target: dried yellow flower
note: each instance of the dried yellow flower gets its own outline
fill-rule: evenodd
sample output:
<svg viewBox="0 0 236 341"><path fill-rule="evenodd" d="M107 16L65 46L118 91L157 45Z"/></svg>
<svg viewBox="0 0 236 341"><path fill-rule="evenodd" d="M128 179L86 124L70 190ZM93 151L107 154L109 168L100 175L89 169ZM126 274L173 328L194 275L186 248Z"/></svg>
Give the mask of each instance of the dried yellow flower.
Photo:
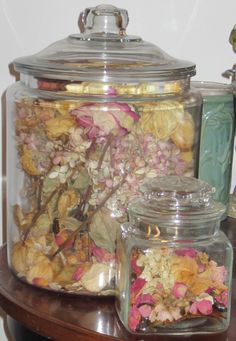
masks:
<svg viewBox="0 0 236 341"><path fill-rule="evenodd" d="M185 285L190 286L195 283L198 271L198 265L195 259L194 259L190 257L173 257L171 268L171 273L173 273L175 280L182 283L187 284Z"/></svg>
<svg viewBox="0 0 236 341"><path fill-rule="evenodd" d="M191 150L192 147L194 142L194 135L195 137L194 131L195 127L194 126L194 122L192 116L187 112L185 112L184 117L179 123L178 127L177 128L173 133L171 136L172 141L176 144L175 145L181 149L181 151L186 151Z"/></svg>
<svg viewBox="0 0 236 341"><path fill-rule="evenodd" d="M29 175L33 176L37 176L41 174L41 171L37 168L36 161L35 159L34 161L34 156L31 150L24 146L23 149L22 156L21 154L20 160L22 167Z"/></svg>
<svg viewBox="0 0 236 341"><path fill-rule="evenodd" d="M167 138L175 132L178 127L184 116L184 112L183 105L176 101L162 101L162 102L146 104L143 108L141 114L138 124L144 133L151 133L158 140Z"/></svg>
<svg viewBox="0 0 236 341"><path fill-rule="evenodd" d="M26 278L28 282L32 283L35 278L38 278L43 279L49 282L52 281L53 277L53 271L52 266L49 260L47 259L43 260L45 261L40 261L31 267L29 269L26 274Z"/></svg>
<svg viewBox="0 0 236 341"><path fill-rule="evenodd" d="M76 124L73 118L68 116L59 116L49 120L45 122L47 136L51 139L56 139L60 137L61 135L65 135L69 134L69 130L74 127L76 126Z"/></svg>

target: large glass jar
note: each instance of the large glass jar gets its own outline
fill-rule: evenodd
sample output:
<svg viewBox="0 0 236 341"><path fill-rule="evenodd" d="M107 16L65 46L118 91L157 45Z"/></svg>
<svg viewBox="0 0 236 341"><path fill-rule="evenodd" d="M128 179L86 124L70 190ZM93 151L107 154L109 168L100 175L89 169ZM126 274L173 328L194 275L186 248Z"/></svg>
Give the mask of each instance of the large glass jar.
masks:
<svg viewBox="0 0 236 341"><path fill-rule="evenodd" d="M107 295L114 294L116 232L120 223L127 221L126 208L129 200L137 194L139 185L147 178L172 174L191 176L196 175L198 153L201 97L198 93L189 89L190 79L195 73L195 64L172 58L157 47L135 36L126 35L125 29L128 22L127 12L106 4L88 9L79 17L82 34L75 34L50 46L36 55L21 58L14 61L15 68L20 74L20 81L10 88L7 94L8 128L8 240L9 264L16 275L31 284L54 290L78 294Z"/></svg>
<svg viewBox="0 0 236 341"><path fill-rule="evenodd" d="M130 222L122 225L119 234L117 249L117 288L116 309L123 324L131 333L188 334L215 333L224 331L229 326L233 252L232 247L224 233L219 230L221 216L225 210L224 204L212 201L212 189L208 184L198 179L174 176L155 178L142 185L143 196L131 202L129 206Z"/></svg>

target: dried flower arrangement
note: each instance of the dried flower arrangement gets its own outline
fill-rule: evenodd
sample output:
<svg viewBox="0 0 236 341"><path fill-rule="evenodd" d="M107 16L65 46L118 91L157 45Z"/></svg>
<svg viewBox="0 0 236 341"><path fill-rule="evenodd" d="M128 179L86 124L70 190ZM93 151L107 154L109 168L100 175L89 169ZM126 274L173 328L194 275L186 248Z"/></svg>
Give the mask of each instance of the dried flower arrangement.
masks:
<svg viewBox="0 0 236 341"><path fill-rule="evenodd" d="M130 288L130 304L128 325L131 331L136 332L155 332L161 326L200 317L207 316L214 318L226 318L226 314L228 303L227 271L225 266L220 266L213 260L211 260L208 254L190 247L180 248L175 248L161 247L159 248L151 248L146 250L136 249L133 250L131 261L132 281Z"/></svg>
<svg viewBox="0 0 236 341"><path fill-rule="evenodd" d="M193 150L195 128L193 118L178 101L166 100L155 102L126 103L111 101L115 89L109 88L110 102L88 102L68 100L22 99L15 106L16 147L19 155L19 166L24 174L24 189L20 196L29 203L27 211L19 202L13 208L14 221L19 233L12 246L12 267L17 276L32 284L53 290L100 295L110 295L114 290L116 232L120 223L126 221L126 208L129 200L137 194L139 185L146 179L162 175L193 175ZM49 83L41 81L38 88L51 91ZM91 83L89 92L96 85Z"/></svg>

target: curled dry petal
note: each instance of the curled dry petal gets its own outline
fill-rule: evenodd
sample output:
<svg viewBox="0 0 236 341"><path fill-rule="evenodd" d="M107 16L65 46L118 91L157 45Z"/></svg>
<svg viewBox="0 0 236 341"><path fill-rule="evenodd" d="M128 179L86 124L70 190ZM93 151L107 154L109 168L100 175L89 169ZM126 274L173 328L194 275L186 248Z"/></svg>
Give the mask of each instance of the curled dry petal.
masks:
<svg viewBox="0 0 236 341"><path fill-rule="evenodd" d="M141 274L143 269L137 265L137 260L134 256L131 260L131 267L133 272L138 276Z"/></svg>
<svg viewBox="0 0 236 341"><path fill-rule="evenodd" d="M136 304L138 306L143 304L147 304L152 305L156 302L155 301L152 295L150 294L144 294L140 295L137 297Z"/></svg>
<svg viewBox="0 0 236 341"><path fill-rule="evenodd" d="M26 172L27 173L32 176L37 176L41 174L41 172L37 166L36 160L35 160L33 152L26 147L22 149L24 150L23 151L22 154L20 158L20 162L22 166L22 167Z"/></svg>
<svg viewBox="0 0 236 341"><path fill-rule="evenodd" d="M131 288L131 301L135 303L136 303L135 300L136 302L136 297L145 284L146 282L146 280L142 278L138 278L132 283Z"/></svg>
<svg viewBox="0 0 236 341"><path fill-rule="evenodd" d="M90 268L91 267L91 263L85 262L87 263L80 264L76 269L75 273L73 275L73 279L77 281L79 281L83 276Z"/></svg>
<svg viewBox="0 0 236 341"><path fill-rule="evenodd" d="M115 272L113 268L107 264L98 263L94 263L89 270L85 273L81 279L81 283L85 289L89 291L90 292L98 293L99 292L107 286L111 280L115 276Z"/></svg>
<svg viewBox="0 0 236 341"><path fill-rule="evenodd" d="M224 283L226 279L227 275L227 271L225 267L226 266L217 266L217 263L213 261L210 261L209 264L211 272L211 277L212 281L220 283Z"/></svg>
<svg viewBox="0 0 236 341"><path fill-rule="evenodd" d="M133 331L135 331L141 319L141 315L138 308L136 306L132 306L129 312L128 322L129 328Z"/></svg>
<svg viewBox="0 0 236 341"><path fill-rule="evenodd" d="M124 135L126 132L131 130L133 123L139 119L138 115L128 104L122 103L98 103L94 104L85 104L76 109L71 111L71 115L76 117L77 123L82 127L86 128L88 136L90 139L94 138L98 136L106 136L112 133L114 135Z"/></svg>

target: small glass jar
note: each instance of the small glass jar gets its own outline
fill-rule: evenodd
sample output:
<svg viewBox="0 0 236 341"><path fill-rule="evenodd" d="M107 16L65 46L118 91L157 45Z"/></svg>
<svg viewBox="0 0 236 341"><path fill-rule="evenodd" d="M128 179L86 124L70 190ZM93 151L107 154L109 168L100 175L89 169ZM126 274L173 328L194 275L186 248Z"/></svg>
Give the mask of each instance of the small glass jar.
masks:
<svg viewBox="0 0 236 341"><path fill-rule="evenodd" d="M20 74L20 80L7 91L8 139L7 184L8 200L8 239L9 265L17 276L28 283L48 289L68 293L92 295L110 295L114 293L116 232L120 224L127 220L127 208L130 198L136 195L140 184L148 178L173 174L191 176L196 176L199 145L201 103L201 95L190 88L190 79L195 73L195 67L193 63L173 58L157 47L136 36L126 35L128 16L126 11L109 5L102 5L87 9L80 17L81 34L74 34L53 44L41 52L31 56L20 58L14 61L15 68Z"/></svg>
<svg viewBox="0 0 236 341"><path fill-rule="evenodd" d="M225 210L224 204L212 201L212 189L206 182L193 178L170 176L150 180L140 188L144 195L129 204L130 222L122 225L119 233L117 249L117 286L116 309L120 319L124 325L130 332L140 334L189 334L216 333L224 331L229 326L233 252L232 247L226 236L220 229L220 219Z"/></svg>

